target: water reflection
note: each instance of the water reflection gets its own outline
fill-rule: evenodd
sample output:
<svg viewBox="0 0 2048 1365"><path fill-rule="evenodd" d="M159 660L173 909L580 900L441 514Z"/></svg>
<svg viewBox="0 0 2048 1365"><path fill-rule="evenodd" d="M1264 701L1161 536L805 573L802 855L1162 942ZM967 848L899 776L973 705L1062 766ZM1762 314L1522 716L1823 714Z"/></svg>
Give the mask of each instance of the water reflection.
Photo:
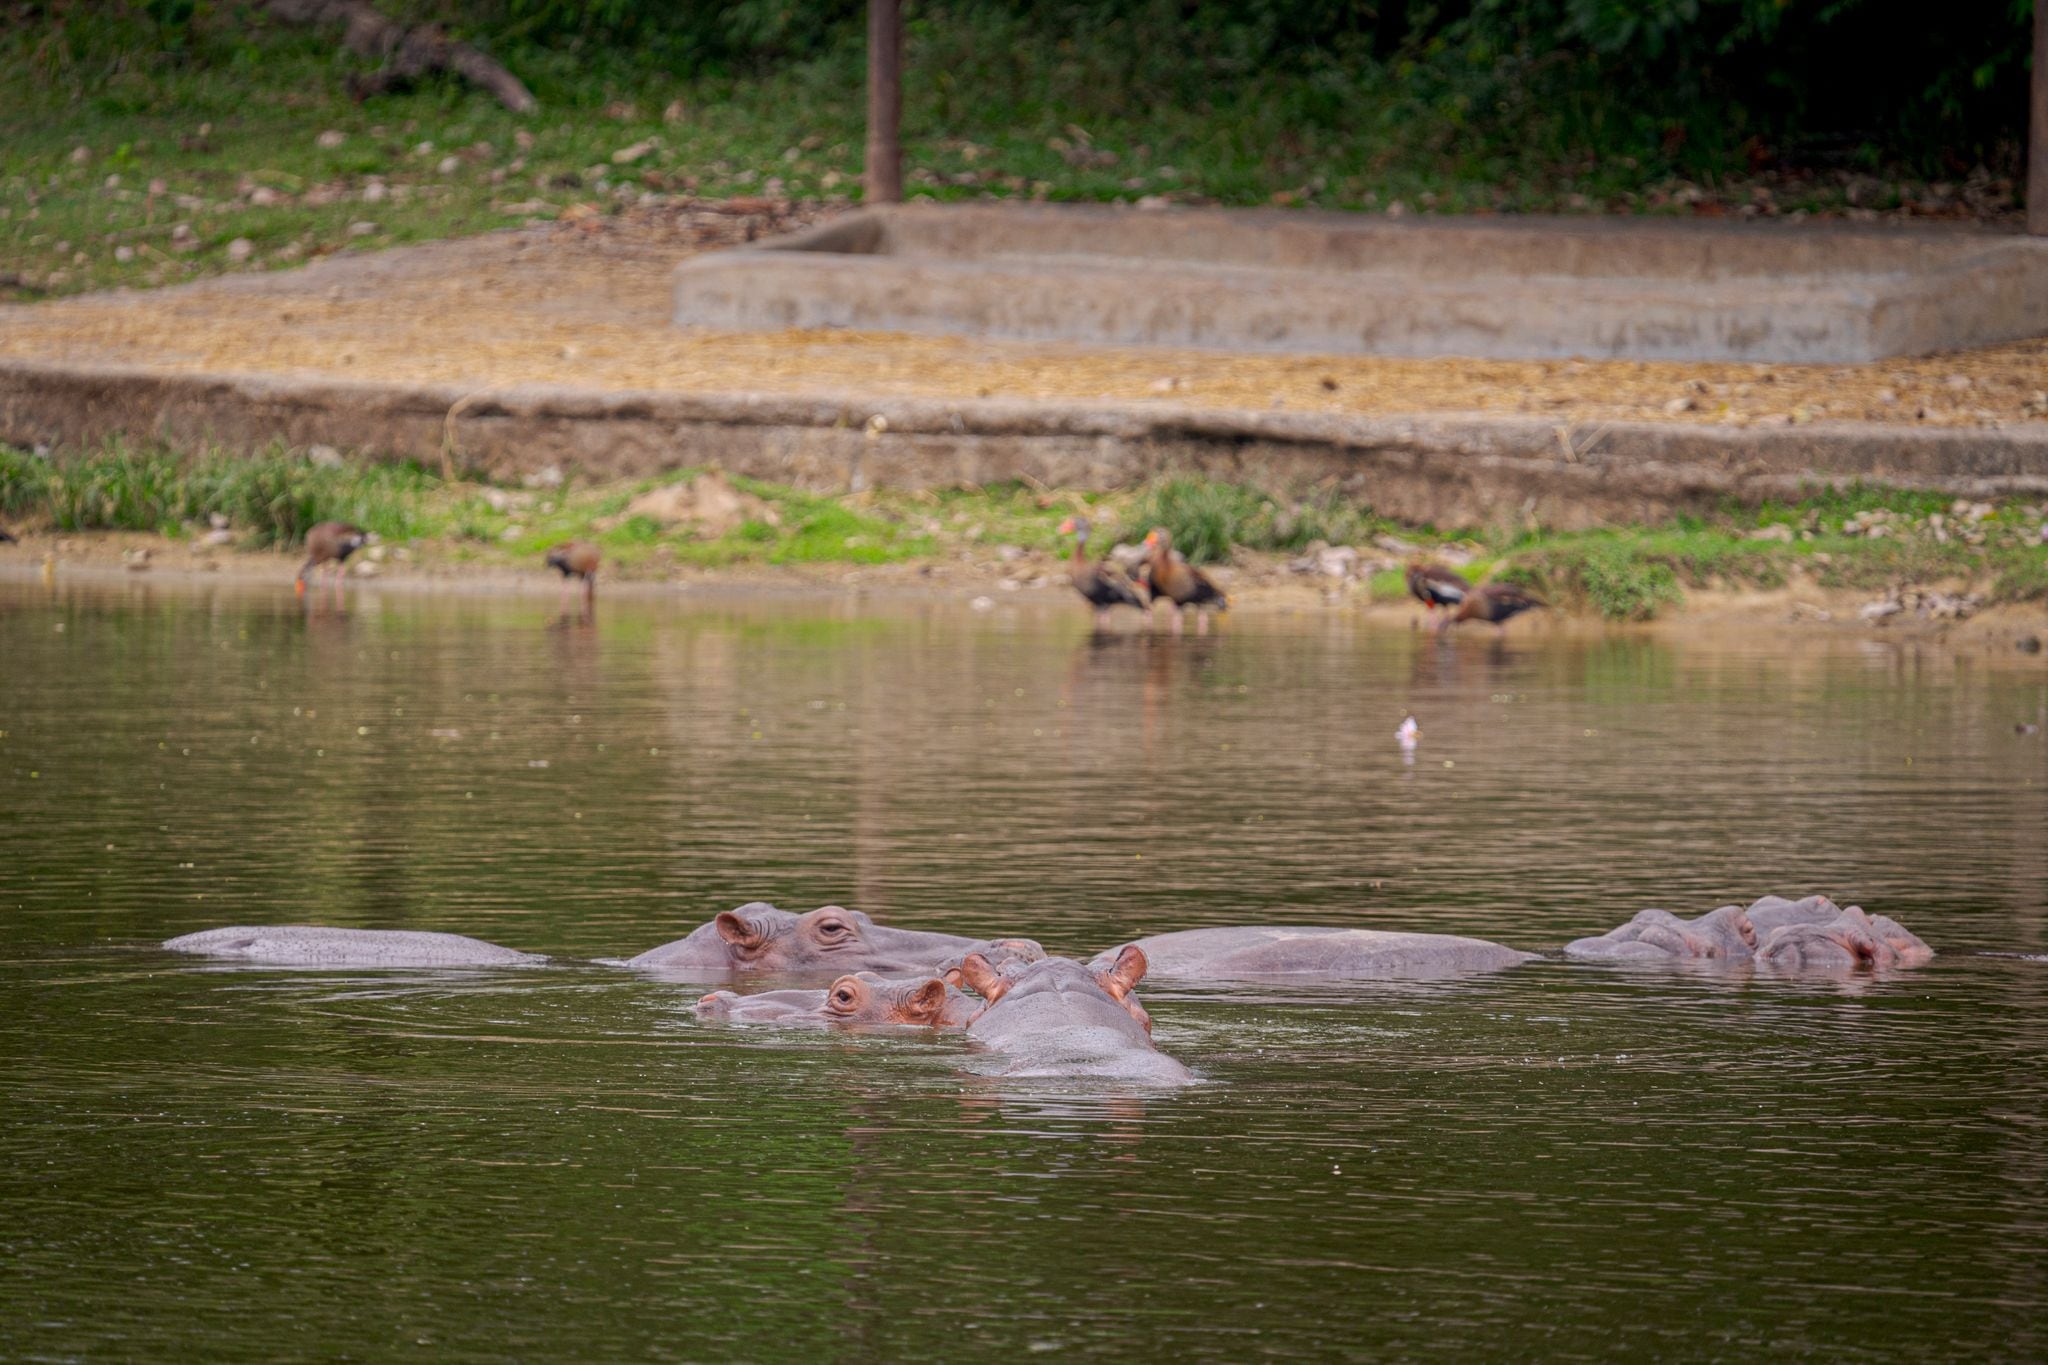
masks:
<svg viewBox="0 0 2048 1365"><path fill-rule="evenodd" d="M2048 746L2011 728L2048 705L2042 665L1816 635L1786 643L1534 635L1495 642L1363 629L1346 615L1233 619L1211 636L1092 632L1064 609L625 598L566 622L540 602L351 592L343 614L305 612L286 592L0 582L0 1050L0 1235L10 1262L0 1333L21 1355L393 1354L634 1356L915 1355L1025 1347L1188 1354L2039 1354L2048 1243L2035 1198L2047 1159ZM1687 912L1769 891L1821 890L1895 915L1944 952L1926 970L1839 983L1538 962L1477 981L1155 990L1157 1042L1205 1078L1187 1093L1148 1097L964 1076L965 1039L702 1027L688 1013L700 989L579 962L644 950L743 900L851 904L892 922L968 933L1021 932L1081 954L1151 931L1272 919L1461 932L1546 949L1656 904ZM565 960L525 973L263 972L168 958L147 945L209 925L286 920L460 931ZM1392 738L1407 714L1422 730L1412 754Z"/></svg>

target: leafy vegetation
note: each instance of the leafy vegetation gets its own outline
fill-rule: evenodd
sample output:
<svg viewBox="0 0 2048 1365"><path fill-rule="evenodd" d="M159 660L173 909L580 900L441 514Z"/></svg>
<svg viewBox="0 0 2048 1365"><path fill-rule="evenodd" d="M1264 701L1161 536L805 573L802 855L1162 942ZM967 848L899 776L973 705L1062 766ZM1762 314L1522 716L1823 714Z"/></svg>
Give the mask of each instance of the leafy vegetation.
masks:
<svg viewBox="0 0 2048 1365"><path fill-rule="evenodd" d="M1121 493L1085 494L1013 485L945 492L876 490L833 497L735 476L727 482L750 502L746 513L712 530L629 511L640 494L699 477L695 470L634 482L523 489L441 478L417 466L321 463L279 446L252 458L116 443L48 458L0 446L0 514L22 529L147 531L185 536L222 517L244 547L294 547L318 519L347 519L428 557L529 564L562 539L592 539L627 573L656 576L672 566L879 564L986 556L1005 546L1058 555L1071 543L1056 528L1070 514L1092 518L1098 555L1164 525L1191 559L1210 564L1266 553L1289 555L1321 544L1357 546L1367 560L1457 549L1471 556L1467 576L1523 582L1559 606L1618 620L1647 620L1682 601L1686 587L1780 587L1797 576L1831 588L1883 591L1908 585L1964 582L1997 601L2048 601L2048 509L2018 501L1984 504L1891 489L1816 490L1812 497L1753 508L1733 505L1661 526L1571 532L1519 529L1453 535L1393 522L1365 505L1325 491L1295 499L1233 483L1175 477ZM1373 596L1398 596L1405 590L1398 567L1373 576Z"/></svg>
<svg viewBox="0 0 2048 1365"><path fill-rule="evenodd" d="M1904 0L1793 4L1772 0L1480 0L1445 7L1402 0L1174 0L951 0L912 11L904 132L912 196L1185 201L1418 211L1992 212L2011 209L2024 106L2025 0L1959 8L1932 27ZM752 0L714 7L618 0L383 1L392 12L443 18L514 68L542 100L542 112L521 118L452 80L354 103L346 82L369 68L321 33L269 24L241 0L132 0L101 4L14 1L0 26L0 296L35 297L115 284L150 284L495 228L650 194L846 197L856 194L863 138L861 5L849 0Z"/></svg>

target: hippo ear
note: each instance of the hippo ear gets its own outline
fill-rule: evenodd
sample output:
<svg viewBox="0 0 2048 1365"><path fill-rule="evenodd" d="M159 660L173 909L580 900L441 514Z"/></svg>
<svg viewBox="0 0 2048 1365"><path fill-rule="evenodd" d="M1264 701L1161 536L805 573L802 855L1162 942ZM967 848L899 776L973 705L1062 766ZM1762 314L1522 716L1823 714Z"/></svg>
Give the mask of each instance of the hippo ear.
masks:
<svg viewBox="0 0 2048 1365"><path fill-rule="evenodd" d="M763 929L735 912L727 911L719 914L713 922L720 939L738 950L757 950L767 942L767 935Z"/></svg>
<svg viewBox="0 0 2048 1365"><path fill-rule="evenodd" d="M947 987L945 982L935 978L924 982L911 993L904 1002L904 1014L911 1021L922 1024L935 1023L940 1017L947 1003Z"/></svg>
<svg viewBox="0 0 2048 1365"><path fill-rule="evenodd" d="M961 963L959 971L966 986L983 997L988 1004L993 1005L1009 990L1010 982L999 974L987 958L978 952L968 953Z"/></svg>
<svg viewBox="0 0 2048 1365"><path fill-rule="evenodd" d="M1121 1000L1130 993L1143 978L1148 966L1144 953L1136 944L1128 944L1121 949L1111 968L1095 973L1098 984L1116 999Z"/></svg>

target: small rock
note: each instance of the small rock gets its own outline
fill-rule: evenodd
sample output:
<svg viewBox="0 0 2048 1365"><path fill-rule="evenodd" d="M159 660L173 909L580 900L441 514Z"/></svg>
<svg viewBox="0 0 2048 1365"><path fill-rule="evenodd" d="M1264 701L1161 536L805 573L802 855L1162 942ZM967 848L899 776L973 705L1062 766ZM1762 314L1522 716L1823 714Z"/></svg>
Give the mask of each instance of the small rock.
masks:
<svg viewBox="0 0 2048 1365"><path fill-rule="evenodd" d="M252 256L254 249L253 244L249 239L239 237L230 241L226 249L226 254L229 261L235 263L245 262Z"/></svg>
<svg viewBox="0 0 2048 1365"><path fill-rule="evenodd" d="M674 125L683 121L687 114L686 106L683 100L677 99L669 103L664 109L662 117L665 124Z"/></svg>
<svg viewBox="0 0 2048 1365"><path fill-rule="evenodd" d="M515 130L514 138L515 147L521 151L531 151L536 141L532 133L522 128Z"/></svg>
<svg viewBox="0 0 2048 1365"><path fill-rule="evenodd" d="M1697 406L1696 400L1690 396L1682 396L1670 400L1663 405L1663 410L1666 415L1677 415L1695 410Z"/></svg>
<svg viewBox="0 0 2048 1365"><path fill-rule="evenodd" d="M346 134L340 130L334 129L327 129L318 134L315 140L317 147L324 149L333 149L341 147L346 141Z"/></svg>
<svg viewBox="0 0 2048 1365"><path fill-rule="evenodd" d="M371 221L357 221L351 223L347 230L350 237L359 238L375 234L378 230L378 224Z"/></svg>
<svg viewBox="0 0 2048 1365"><path fill-rule="evenodd" d="M1176 376L1166 376L1154 380L1148 386L1149 391L1156 393L1168 393L1177 391L1184 386L1184 381Z"/></svg>
<svg viewBox="0 0 2048 1365"><path fill-rule="evenodd" d="M309 461L316 466L327 467L338 467L344 462L338 449L330 445L318 444L309 448L307 453Z"/></svg>
<svg viewBox="0 0 2048 1365"><path fill-rule="evenodd" d="M1967 390L1972 387L1972 381L1967 375L1955 374L1947 377L1944 381L1944 385L1949 389L1957 391Z"/></svg>
<svg viewBox="0 0 2048 1365"><path fill-rule="evenodd" d="M997 558L1003 563L1011 563L1023 558L1027 552L1021 547L1010 543L996 547Z"/></svg>
<svg viewBox="0 0 2048 1365"><path fill-rule="evenodd" d="M651 139L646 139L615 150L610 158L615 165L626 165L639 161L654 151L657 144Z"/></svg>
<svg viewBox="0 0 2048 1365"><path fill-rule="evenodd" d="M1860 618L1866 621L1880 621L1900 613L1905 609L1903 605L1898 599L1886 599L1866 604L1859 612Z"/></svg>
<svg viewBox="0 0 2048 1365"><path fill-rule="evenodd" d="M133 248L127 245L117 246L114 252L114 257L117 262L125 264L134 261L136 253Z"/></svg>
<svg viewBox="0 0 2048 1365"><path fill-rule="evenodd" d="M461 167L461 159L453 154L441 159L437 166L438 173L444 176L451 175Z"/></svg>
<svg viewBox="0 0 2048 1365"><path fill-rule="evenodd" d="M364 203L376 203L384 201L388 195L388 188L384 182L377 180L371 180L365 184L361 192L361 197Z"/></svg>
<svg viewBox="0 0 2048 1365"><path fill-rule="evenodd" d="M73 165L86 165L91 159L92 154L90 149L83 145L79 145L71 153L69 159Z"/></svg>
<svg viewBox="0 0 2048 1365"><path fill-rule="evenodd" d="M200 544L209 547L225 546L233 543L234 535L231 530L224 528L215 528L201 537Z"/></svg>
<svg viewBox="0 0 2048 1365"><path fill-rule="evenodd" d="M249 193L249 201L253 206L262 207L272 207L283 201L284 196L267 186L257 186Z"/></svg>
<svg viewBox="0 0 2048 1365"><path fill-rule="evenodd" d="M510 542L520 539L525 533L524 528L516 523L506 526L500 534L501 541Z"/></svg>
<svg viewBox="0 0 2048 1365"><path fill-rule="evenodd" d="M1884 405L1895 405L1899 400L1898 394L1892 388L1881 388L1875 395L1875 401Z"/></svg>
<svg viewBox="0 0 2048 1365"><path fill-rule="evenodd" d="M387 547L382 544L373 544L367 548L366 553L369 559L374 562L383 563L387 556Z"/></svg>
<svg viewBox="0 0 2048 1365"><path fill-rule="evenodd" d="M522 484L528 488L556 489L561 487L564 481L564 475L559 465L550 464L522 478Z"/></svg>
<svg viewBox="0 0 2048 1365"><path fill-rule="evenodd" d="M215 530L227 529L231 525L229 516L219 512L209 513L208 521L211 528Z"/></svg>
<svg viewBox="0 0 2048 1365"><path fill-rule="evenodd" d="M1745 533L1745 538L1756 541L1792 542L1795 538L1794 528L1787 524L1780 523L1750 530Z"/></svg>
<svg viewBox="0 0 2048 1365"><path fill-rule="evenodd" d="M352 570L355 576L367 578L377 576L381 571L381 567L377 562L366 560L359 560L354 562Z"/></svg>
<svg viewBox="0 0 2048 1365"><path fill-rule="evenodd" d="M985 612L993 609L996 604L994 599L985 595L981 595L972 599L969 604L974 611Z"/></svg>

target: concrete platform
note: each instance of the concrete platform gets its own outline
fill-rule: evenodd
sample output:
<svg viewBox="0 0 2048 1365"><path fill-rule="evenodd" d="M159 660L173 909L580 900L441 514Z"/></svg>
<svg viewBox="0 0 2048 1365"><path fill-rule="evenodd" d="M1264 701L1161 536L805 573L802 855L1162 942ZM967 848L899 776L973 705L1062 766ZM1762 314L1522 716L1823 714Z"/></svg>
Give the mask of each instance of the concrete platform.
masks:
<svg viewBox="0 0 2048 1365"><path fill-rule="evenodd" d="M1332 354L1844 363L1917 355L2048 335L2048 240L1968 228L1917 228L1644 219L1411 219L1263 210L1162 210L1005 204L893 206L861 211L792 235L686 260L674 273L676 324L729 331L833 328L1103 344Z"/></svg>

